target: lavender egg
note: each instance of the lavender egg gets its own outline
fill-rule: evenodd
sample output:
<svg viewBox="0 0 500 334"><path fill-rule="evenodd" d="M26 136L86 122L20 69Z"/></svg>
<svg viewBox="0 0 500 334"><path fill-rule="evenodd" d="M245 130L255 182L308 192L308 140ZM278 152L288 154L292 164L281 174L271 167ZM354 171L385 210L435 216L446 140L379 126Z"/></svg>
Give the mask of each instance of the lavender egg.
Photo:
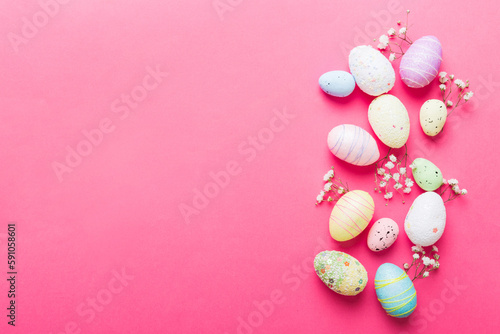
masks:
<svg viewBox="0 0 500 334"><path fill-rule="evenodd" d="M435 36L424 36L413 43L402 58L400 65L400 75L402 80L408 87L415 88L421 88L427 85L437 76L442 60L442 47L440 42Z"/></svg>

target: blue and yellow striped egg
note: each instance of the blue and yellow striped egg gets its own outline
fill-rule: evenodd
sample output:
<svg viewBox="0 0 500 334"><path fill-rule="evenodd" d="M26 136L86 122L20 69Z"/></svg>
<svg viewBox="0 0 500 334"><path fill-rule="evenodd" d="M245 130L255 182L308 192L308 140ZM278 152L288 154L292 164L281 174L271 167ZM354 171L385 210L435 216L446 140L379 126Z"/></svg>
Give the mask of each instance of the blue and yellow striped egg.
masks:
<svg viewBox="0 0 500 334"><path fill-rule="evenodd" d="M375 286L377 298L388 315L398 318L405 318L412 314L417 305L417 300L416 291L412 281L404 271L394 264L388 263L384 263L377 270L375 278Z"/></svg>

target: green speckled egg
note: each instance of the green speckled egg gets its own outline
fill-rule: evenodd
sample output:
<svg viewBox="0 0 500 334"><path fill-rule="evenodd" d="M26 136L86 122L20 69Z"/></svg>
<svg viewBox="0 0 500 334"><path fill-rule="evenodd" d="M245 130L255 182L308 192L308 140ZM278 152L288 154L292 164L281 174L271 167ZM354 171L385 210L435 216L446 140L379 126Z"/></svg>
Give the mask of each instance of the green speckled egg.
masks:
<svg viewBox="0 0 500 334"><path fill-rule="evenodd" d="M417 158L412 163L414 167L412 171L416 184L426 191L433 191L439 188L443 183L443 175L438 167L428 160L421 158Z"/></svg>
<svg viewBox="0 0 500 334"><path fill-rule="evenodd" d="M314 262L315 271L320 279L332 290L342 295L351 296L357 295L363 291L367 283L368 279L367 272L363 265L356 259L348 254L337 251L323 251L316 255Z"/></svg>

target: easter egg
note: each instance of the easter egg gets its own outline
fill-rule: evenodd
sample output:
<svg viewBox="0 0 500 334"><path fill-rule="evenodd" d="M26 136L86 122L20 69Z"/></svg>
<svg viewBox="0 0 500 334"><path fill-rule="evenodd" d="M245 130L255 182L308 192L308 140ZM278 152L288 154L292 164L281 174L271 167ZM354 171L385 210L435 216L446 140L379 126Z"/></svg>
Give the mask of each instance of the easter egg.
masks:
<svg viewBox="0 0 500 334"><path fill-rule="evenodd" d="M412 173L415 180L416 184L424 190L429 191L433 191L439 188L443 183L443 175L438 167L428 160L422 158L418 158L413 161L412 166Z"/></svg>
<svg viewBox="0 0 500 334"><path fill-rule="evenodd" d="M435 99L430 99L423 104L420 110L420 123L423 130L426 135L431 136L435 136L441 132L445 124L447 117L447 111L446 106L443 101Z"/></svg>
<svg viewBox="0 0 500 334"><path fill-rule="evenodd" d="M412 281L402 269L391 263L383 263L377 270L375 277L375 289L377 298L388 315L398 318L405 318L412 314L417 305L417 300L416 291Z"/></svg>
<svg viewBox="0 0 500 334"><path fill-rule="evenodd" d="M350 71L354 77L356 83L361 90L366 93L373 96L378 96L389 91L393 88L395 81L395 72L389 60L378 51L370 46L363 45L353 48L349 55L349 65Z"/></svg>
<svg viewBox="0 0 500 334"><path fill-rule="evenodd" d="M407 110L401 101L396 97L390 94L386 94L374 99L370 104L368 112L368 117L370 125L377 136L384 144L392 148L400 148L405 144L408 139L410 131L410 122Z"/></svg>
<svg viewBox="0 0 500 334"><path fill-rule="evenodd" d="M338 241L346 241L354 238L360 234L367 226L372 218L374 213L374 200L367 192L359 190L353 190L355 191L350 191L339 199L332 210L329 222L329 230L332 238Z"/></svg>
<svg viewBox="0 0 500 334"><path fill-rule="evenodd" d="M396 240L398 236L399 232L399 228L396 222L389 218L381 218L374 223L369 231L368 235L367 242L369 249L376 252L384 250L390 247Z"/></svg>
<svg viewBox="0 0 500 334"><path fill-rule="evenodd" d="M353 296L362 292L366 285L368 280L367 272L363 265L356 259L348 254L337 251L323 251L316 255L314 262L315 271L320 279L332 290L342 295Z"/></svg>
<svg viewBox="0 0 500 334"><path fill-rule="evenodd" d="M319 79L319 85L324 92L330 95L337 97L345 97L351 94L355 88L355 81L353 77L350 73L343 71L331 71L323 74Z"/></svg>
<svg viewBox="0 0 500 334"><path fill-rule="evenodd" d="M438 74L442 59L442 47L440 42L435 36L424 36L413 43L401 59L400 68L400 76L402 80L408 87L415 88L420 88L429 84Z"/></svg>
<svg viewBox="0 0 500 334"><path fill-rule="evenodd" d="M446 210L441 196L434 192L425 192L417 197L414 201L409 210L406 217L404 227L406 233L408 237L415 245L428 246L435 244L441 237L444 231L446 222Z"/></svg>
<svg viewBox="0 0 500 334"><path fill-rule="evenodd" d="M329 132L327 140L328 146L331 152L337 157L342 160L355 165L364 166L372 164L379 159L380 155L375 139L366 131L362 128L351 124L343 124L334 128Z"/></svg>

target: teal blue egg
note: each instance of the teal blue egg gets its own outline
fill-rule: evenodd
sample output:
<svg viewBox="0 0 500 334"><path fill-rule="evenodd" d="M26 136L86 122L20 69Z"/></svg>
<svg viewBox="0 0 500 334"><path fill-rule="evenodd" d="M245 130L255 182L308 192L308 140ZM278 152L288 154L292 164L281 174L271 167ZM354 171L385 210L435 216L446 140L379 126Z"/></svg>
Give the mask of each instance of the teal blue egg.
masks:
<svg viewBox="0 0 500 334"><path fill-rule="evenodd" d="M377 298L388 315L398 318L405 318L412 314L417 305L417 300L416 291L412 281L404 271L396 265L389 263L383 263L378 269L375 276L375 286Z"/></svg>
<svg viewBox="0 0 500 334"><path fill-rule="evenodd" d="M417 158L412 162L413 167L412 172L414 178L417 185L426 191L433 191L440 187L443 183L443 177L442 173L438 167L428 160L421 158Z"/></svg>

